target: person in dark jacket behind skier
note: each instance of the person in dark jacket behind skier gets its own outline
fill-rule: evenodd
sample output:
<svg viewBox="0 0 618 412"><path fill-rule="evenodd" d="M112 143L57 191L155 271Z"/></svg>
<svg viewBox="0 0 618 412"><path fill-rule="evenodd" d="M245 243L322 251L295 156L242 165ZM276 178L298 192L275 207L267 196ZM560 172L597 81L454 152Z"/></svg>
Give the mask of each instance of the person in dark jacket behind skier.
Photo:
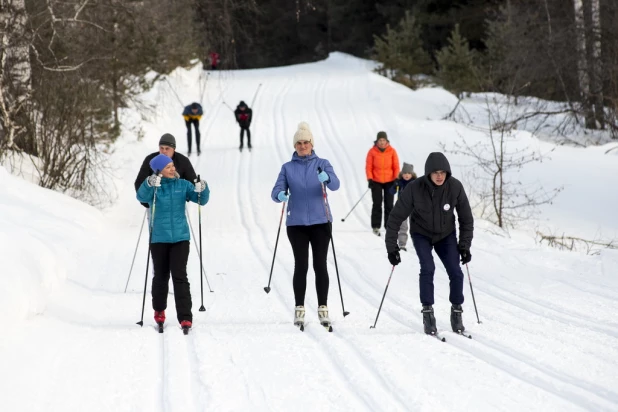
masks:
<svg viewBox="0 0 618 412"><path fill-rule="evenodd" d="M437 334L436 321L433 313L434 295L434 287L433 280L435 268L432 252L434 250L444 265L450 280L451 324L453 331L462 333L465 329L462 320L462 305L464 301L463 289L464 277L458 261L461 257L461 264L467 264L471 259L470 249L473 236L474 221L469 203L462 183L452 176L449 162L442 152L434 152L428 156L425 166L425 175L408 184L404 191L399 194L399 198L391 213L387 224L385 241L389 260L392 265L398 265L401 261L396 239L401 223L410 216L412 240L420 265L419 288L425 334ZM457 240L454 210L459 220L459 244Z"/></svg>
<svg viewBox="0 0 618 412"><path fill-rule="evenodd" d="M150 161L159 154L163 154L173 159L176 172L179 174L180 178L188 181L192 183L198 178L189 159L176 151L176 140L174 136L168 133L166 133L161 136L159 143L159 151L150 154L145 157L134 183L135 190L137 191L145 179L151 174ZM143 206L147 208L149 207L148 203L142 203Z"/></svg>
<svg viewBox="0 0 618 412"><path fill-rule="evenodd" d="M413 165L404 162L402 169L398 177L395 181L393 186L388 191L393 195L395 195L402 192L408 184L417 178L417 176L414 172ZM398 235L398 245L400 249L406 251L406 246L408 239L409 226L408 223L409 219L405 219L402 223L399 230Z"/></svg>
<svg viewBox="0 0 618 412"><path fill-rule="evenodd" d="M245 130L247 134L247 138L248 148L251 149L251 134L249 129L252 119L252 109L248 107L244 101L241 101L234 112L236 121L237 121L241 129L240 132L240 143L239 150L242 151L244 144L244 136Z"/></svg>
<svg viewBox="0 0 618 412"><path fill-rule="evenodd" d="M152 286L152 304L155 312L154 317L156 322L161 325L165 320L170 273L173 281L177 318L183 329L191 328L192 322L190 285L188 281L186 269L190 246L190 234L185 212L185 202L190 201L204 205L208 202L210 191L205 181L196 181L195 184L179 178L172 159L164 154L159 154L152 159L149 164L154 174L145 179L140 186L136 196L139 201L151 205L155 204L155 208L150 208L153 214L151 216L152 228L150 248L153 262L154 276Z"/></svg>
<svg viewBox="0 0 618 412"><path fill-rule="evenodd" d="M203 111L202 106L198 103L194 102L184 108L182 115L185 121L187 129L188 155L191 155L192 149L192 140L191 125L193 125L195 130L195 135L197 152L198 156L201 154L200 137L199 123L203 115Z"/></svg>
<svg viewBox="0 0 618 412"><path fill-rule="evenodd" d="M291 160L283 165L271 194L272 199L276 202L288 202L286 225L288 238L292 247L295 261L293 281L295 300L295 325L304 328L306 280L308 271L309 245L311 244L318 302L318 316L321 324L326 327L330 327L327 304L329 285L329 277L327 269L327 257L332 228L332 215L322 192L323 187L335 191L339 189L340 182L328 160L319 158L313 150L314 139L308 124L301 121L293 139L294 153Z"/></svg>

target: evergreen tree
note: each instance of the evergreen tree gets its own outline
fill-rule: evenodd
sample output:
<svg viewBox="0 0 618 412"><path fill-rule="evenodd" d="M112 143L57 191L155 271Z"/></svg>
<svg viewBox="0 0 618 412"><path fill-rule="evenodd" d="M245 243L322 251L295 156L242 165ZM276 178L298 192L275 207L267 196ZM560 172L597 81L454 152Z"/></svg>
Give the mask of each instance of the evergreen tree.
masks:
<svg viewBox="0 0 618 412"><path fill-rule="evenodd" d="M448 45L443 48L437 53L436 57L439 67L437 74L438 78L446 89L454 93L461 99L464 92L470 92L477 91L479 88L474 52L470 50L467 39L460 34L458 25L456 25L448 41Z"/></svg>
<svg viewBox="0 0 618 412"><path fill-rule="evenodd" d="M375 58L384 65L378 71L410 86L415 85L410 76L423 73L429 73L432 68L431 59L423 49L420 35L420 31L415 18L410 12L406 12L405 16L399 23L396 29L392 29L388 24L386 34L382 36L374 36L374 46Z"/></svg>

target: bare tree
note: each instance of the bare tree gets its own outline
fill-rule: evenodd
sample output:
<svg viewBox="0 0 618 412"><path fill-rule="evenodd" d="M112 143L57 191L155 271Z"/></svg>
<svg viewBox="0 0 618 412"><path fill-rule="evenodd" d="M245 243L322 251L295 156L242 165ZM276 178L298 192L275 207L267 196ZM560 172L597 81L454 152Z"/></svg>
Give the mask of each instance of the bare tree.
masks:
<svg viewBox="0 0 618 412"><path fill-rule="evenodd" d="M29 115L32 90L31 83L31 68L29 52L29 34L27 28L27 17L24 0L0 0L0 158L7 149L13 149L16 145L16 141L23 140L27 132L24 121Z"/></svg>
<svg viewBox="0 0 618 412"><path fill-rule="evenodd" d="M477 199L477 208L483 217L493 222L502 228L514 227L520 222L533 217L537 212L539 206L550 203L563 188L556 188L547 190L539 185L529 185L517 180L516 173L530 163L543 161L547 155L526 147L514 147L517 143L512 116L513 99L509 98L500 102L495 96L490 102L490 97L486 95L485 104L489 128L481 129L477 126L470 126L483 131L487 139L471 144L463 137L450 148L442 143L442 149L446 152L462 155L473 159L474 166L468 179L474 182L470 190L471 196Z"/></svg>

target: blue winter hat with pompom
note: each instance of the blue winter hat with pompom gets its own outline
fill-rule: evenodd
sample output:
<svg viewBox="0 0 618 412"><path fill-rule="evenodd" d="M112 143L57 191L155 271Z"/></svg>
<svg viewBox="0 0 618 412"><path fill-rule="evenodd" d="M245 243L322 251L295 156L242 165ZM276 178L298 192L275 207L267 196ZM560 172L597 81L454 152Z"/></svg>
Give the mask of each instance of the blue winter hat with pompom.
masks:
<svg viewBox="0 0 618 412"><path fill-rule="evenodd" d="M154 172L159 173L170 163L173 162L171 158L163 154L160 154L156 156L149 162L151 168Z"/></svg>

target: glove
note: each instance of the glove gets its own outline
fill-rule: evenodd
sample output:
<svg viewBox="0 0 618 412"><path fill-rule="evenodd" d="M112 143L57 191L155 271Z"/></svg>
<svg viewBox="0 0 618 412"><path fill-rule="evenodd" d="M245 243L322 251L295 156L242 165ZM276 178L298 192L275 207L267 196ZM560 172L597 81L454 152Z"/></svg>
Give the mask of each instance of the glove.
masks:
<svg viewBox="0 0 618 412"><path fill-rule="evenodd" d="M471 260L471 254L469 248L463 246L459 246L458 249L461 259L461 264L464 265L470 262Z"/></svg>
<svg viewBox="0 0 618 412"><path fill-rule="evenodd" d="M329 175L324 171L323 171L319 173L318 176L319 181L322 183L329 181Z"/></svg>
<svg viewBox="0 0 618 412"><path fill-rule="evenodd" d="M284 191L280 191L277 196L278 200L282 202L287 202L289 199L289 195L287 195Z"/></svg>
<svg viewBox="0 0 618 412"><path fill-rule="evenodd" d="M161 185L161 176L156 174L153 174L147 178L147 185L150 187L160 187Z"/></svg>
<svg viewBox="0 0 618 412"><path fill-rule="evenodd" d="M368 179L368 188L371 189L372 189L373 185L373 183L374 183L372 179Z"/></svg>
<svg viewBox="0 0 618 412"><path fill-rule="evenodd" d="M203 180L198 181L197 178L194 184L195 186L194 191L199 193L206 189L207 183Z"/></svg>
<svg viewBox="0 0 618 412"><path fill-rule="evenodd" d="M399 250L395 250L397 251L389 252L388 254L388 258L390 263L395 266L402 262L401 261Z"/></svg>

